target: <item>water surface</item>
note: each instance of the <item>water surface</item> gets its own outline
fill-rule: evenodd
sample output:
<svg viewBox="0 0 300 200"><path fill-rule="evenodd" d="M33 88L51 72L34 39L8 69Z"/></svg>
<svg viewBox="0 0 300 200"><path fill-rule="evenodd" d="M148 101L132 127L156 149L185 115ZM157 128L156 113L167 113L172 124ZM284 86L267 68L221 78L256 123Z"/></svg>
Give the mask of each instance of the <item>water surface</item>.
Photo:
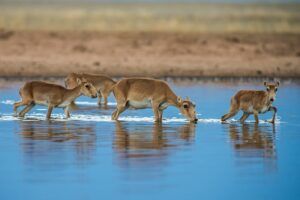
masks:
<svg viewBox="0 0 300 200"><path fill-rule="evenodd" d="M110 96L108 109L100 108L96 105L96 100L82 97L77 100L78 108L72 112L71 119L65 120L62 109L54 109L53 121L45 121L46 107L36 106L23 121L12 116L12 103L18 99L18 89L22 84L18 82L0 85L0 157L1 161L0 170L0 199L144 199L223 199L227 198L240 199L299 199L300 170L300 134L299 115L300 85L292 83L283 83L278 92L278 98L274 104L279 109L275 126L264 121L271 118L271 114L260 115L261 124L255 125L251 116L243 126L236 121L240 115L224 125L218 119L228 110L230 97L239 89L263 89L262 85L255 83L206 83L197 81L190 83L172 83L175 92L183 97L188 96L197 104L197 110L201 120L196 124L188 123L176 108L169 107L164 114L163 124L154 123L152 110L128 110L122 114L119 122L110 121L110 115L116 106L114 99Z"/></svg>

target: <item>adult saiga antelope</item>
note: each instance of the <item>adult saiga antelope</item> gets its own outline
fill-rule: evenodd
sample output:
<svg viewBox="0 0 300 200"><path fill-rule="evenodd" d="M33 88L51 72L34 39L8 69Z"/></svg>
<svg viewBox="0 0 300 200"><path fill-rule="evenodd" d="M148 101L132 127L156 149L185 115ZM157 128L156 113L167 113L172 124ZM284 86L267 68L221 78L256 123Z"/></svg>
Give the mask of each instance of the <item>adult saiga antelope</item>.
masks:
<svg viewBox="0 0 300 200"><path fill-rule="evenodd" d="M155 116L155 121L160 122L162 121L162 116L164 108L165 109L170 105L177 107L184 116L191 121L195 122L198 120L196 115L195 108L195 104L190 101L189 99L183 100L174 93L170 88L166 82L159 80L147 78L125 78L116 83L114 87L113 92L117 102L117 109L113 112L112 117L113 120L117 120L120 114L128 108L139 109L148 108L152 108Z"/></svg>
<svg viewBox="0 0 300 200"><path fill-rule="evenodd" d="M28 82L20 89L19 93L22 99L20 102L14 103L14 111L16 115L20 117L24 117L26 113L30 111L36 104L39 105L48 106L47 119L50 119L53 108L57 107L64 108L65 114L68 119L70 116L69 107L70 103L74 101L78 97L81 95L90 96L88 97L97 98L97 91L95 87L91 83L78 79L78 86L72 89L67 89L62 86L50 83L40 81L36 81ZM17 108L20 106L26 106L18 115Z"/></svg>
<svg viewBox="0 0 300 200"><path fill-rule="evenodd" d="M101 99L103 96L104 100L104 105L107 105L107 99L113 88L116 82L109 77L104 75L98 75L82 73L70 73L65 79L65 86L70 89L71 89L77 86L78 84L77 79L82 79L82 78L93 84L96 89L97 89L98 93L98 105L102 104L101 103Z"/></svg>
<svg viewBox="0 0 300 200"><path fill-rule="evenodd" d="M270 83L264 82L264 86L266 87L266 91L246 90L242 90L238 92L231 98L231 102L230 109L229 113L221 117L221 120L224 121L232 117L237 114L240 109L244 112L242 117L240 118L240 122L243 123L248 118L250 114L253 114L255 118L255 122L259 124L258 115L259 114L264 113L268 111L273 111L273 116L270 122L274 124L275 120L277 109L276 107L272 106L272 104L275 100L276 96L276 93L280 83L278 81L274 84L275 83Z"/></svg>

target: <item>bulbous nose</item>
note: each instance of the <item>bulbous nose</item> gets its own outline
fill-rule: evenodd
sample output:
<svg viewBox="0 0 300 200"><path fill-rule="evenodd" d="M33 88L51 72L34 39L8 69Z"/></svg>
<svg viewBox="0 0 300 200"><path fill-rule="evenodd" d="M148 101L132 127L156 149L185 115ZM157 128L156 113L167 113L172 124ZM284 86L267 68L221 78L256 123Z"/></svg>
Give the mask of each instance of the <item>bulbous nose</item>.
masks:
<svg viewBox="0 0 300 200"><path fill-rule="evenodd" d="M196 118L195 117L194 122L197 122L199 120Z"/></svg>

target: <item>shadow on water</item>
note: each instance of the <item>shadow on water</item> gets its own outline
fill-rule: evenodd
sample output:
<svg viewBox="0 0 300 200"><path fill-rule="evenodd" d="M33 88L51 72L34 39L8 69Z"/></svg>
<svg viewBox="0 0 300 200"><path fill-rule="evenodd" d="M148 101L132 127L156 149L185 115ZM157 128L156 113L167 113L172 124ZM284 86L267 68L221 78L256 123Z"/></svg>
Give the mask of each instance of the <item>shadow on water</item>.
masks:
<svg viewBox="0 0 300 200"><path fill-rule="evenodd" d="M49 164L58 165L57 161L65 163L67 160L56 158L63 158L64 156L68 157L67 153L68 154L75 152L75 159L79 164L83 164L88 161L92 159L92 156L96 148L96 142L95 125L91 124L82 126L77 122L69 122L25 121L20 121L20 128L21 130L17 132L22 136L23 139L21 143L22 148L25 155L25 159L30 163L35 160L39 163L44 163L39 161L43 160ZM76 151L72 151L73 148Z"/></svg>
<svg viewBox="0 0 300 200"><path fill-rule="evenodd" d="M173 156L170 156L179 150L184 150L184 147L194 143L195 131L196 125L193 123L189 123L182 125L169 125L157 123L151 124L146 124L143 126L132 126L131 124L123 122L115 122L115 133L113 145L116 155L116 164L127 170L127 176L134 179L138 178L152 177L156 175L161 175L161 167L168 165L168 159ZM151 173L144 171L148 168L151 168Z"/></svg>
<svg viewBox="0 0 300 200"><path fill-rule="evenodd" d="M275 125L268 125L246 124L241 125L237 124L229 124L228 130L232 144L234 148L236 156L235 157L241 162L237 163L243 165L243 164L248 165L256 162L260 162L262 161L257 159L262 159L264 167L266 167L268 171L272 171L277 169L276 141L275 137L276 133Z"/></svg>

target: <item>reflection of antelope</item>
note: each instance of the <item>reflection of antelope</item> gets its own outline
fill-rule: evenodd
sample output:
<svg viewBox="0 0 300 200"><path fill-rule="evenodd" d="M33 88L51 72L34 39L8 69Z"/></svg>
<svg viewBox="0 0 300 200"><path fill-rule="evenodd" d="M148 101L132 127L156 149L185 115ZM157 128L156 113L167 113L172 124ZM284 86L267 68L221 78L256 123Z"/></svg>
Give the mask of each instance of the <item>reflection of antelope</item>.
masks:
<svg viewBox="0 0 300 200"><path fill-rule="evenodd" d="M116 82L109 77L104 75L89 74L83 73L70 73L65 79L65 86L70 89L71 89L77 86L78 85L77 80L78 79L84 79L88 81L94 85L98 92L98 105L102 104L101 103L101 99L103 96L104 100L104 105L107 105L107 99L113 88Z"/></svg>
<svg viewBox="0 0 300 200"><path fill-rule="evenodd" d="M195 106L189 99L183 100L172 91L168 84L164 81L154 79L146 78L125 78L116 83L114 87L113 92L117 102L117 109L113 112L112 117L113 120L118 120L119 115L127 109L130 108L137 109L152 108L154 113L156 122L161 122L162 120L163 111L169 106L173 106L177 107L182 114L190 121L195 122L198 120L196 115Z"/></svg>
<svg viewBox="0 0 300 200"><path fill-rule="evenodd" d="M70 103L82 94L88 96L95 98L97 96L97 92L94 86L90 83L78 79L79 85L72 89L67 89L59 85L38 81L27 82L20 90L20 95L22 99L21 101L14 104L14 111L17 116L17 109L20 106L26 106L18 115L20 117L24 117L26 113L30 111L36 104L46 106L48 106L47 119L50 119L52 111L54 107L60 107L65 109L65 113L67 118L71 117L70 116L69 107Z"/></svg>
<svg viewBox="0 0 300 200"><path fill-rule="evenodd" d="M241 116L240 121L243 123L248 118L250 114L254 114L255 120L257 124L259 122L258 118L258 114L267 112L268 111L273 111L273 116L270 122L273 123L275 122L275 118L277 110L276 107L272 106L272 104L275 100L277 89L279 85L279 81L274 84L269 84L265 82L264 83L264 84L268 91L241 90L232 97L231 102L230 109L229 113L222 116L221 120L224 121L232 117L237 114L240 109L244 112L242 118Z"/></svg>
<svg viewBox="0 0 300 200"><path fill-rule="evenodd" d="M183 140L190 140L194 136L195 130L195 123L189 123L174 130L170 127L164 127L161 123L156 123L150 128L146 126L139 130L129 131L124 126L121 122L117 121L116 124L116 129L115 133L116 135L114 143L116 148L121 150L124 149L135 149L139 150L144 149L162 149L169 146L172 139L170 136L173 136L171 132L176 133L176 137L174 140L178 140L178 137ZM149 132L152 132L152 134L149 138ZM168 131L168 134L164 133ZM170 128L171 131L167 129Z"/></svg>
<svg viewBox="0 0 300 200"><path fill-rule="evenodd" d="M274 157L275 152L274 133L274 128L273 126L271 131L266 128L270 128L268 127L260 127L256 124L253 125L249 124L243 124L241 127L235 124L231 124L230 123L229 128L230 137L234 144L235 149L239 150L243 150L243 152L248 152L250 153L255 151L247 151L250 150L263 150L264 154L263 153L263 157Z"/></svg>
<svg viewBox="0 0 300 200"><path fill-rule="evenodd" d="M62 152L75 153L76 159L80 162L90 160L94 150L95 150L96 138L95 130L93 126L89 125L84 126L77 122L69 122L35 121L20 121L20 129L21 129L20 133L23 138L22 146L26 155L28 155L28 159L33 159L34 155L39 159L45 159L49 164L49 160L54 159L53 163L57 161L53 156L53 154L57 154L56 158L60 158L63 156ZM61 147L62 148L68 151L61 151ZM43 155L42 158L38 155ZM52 155L48 158L47 155Z"/></svg>

